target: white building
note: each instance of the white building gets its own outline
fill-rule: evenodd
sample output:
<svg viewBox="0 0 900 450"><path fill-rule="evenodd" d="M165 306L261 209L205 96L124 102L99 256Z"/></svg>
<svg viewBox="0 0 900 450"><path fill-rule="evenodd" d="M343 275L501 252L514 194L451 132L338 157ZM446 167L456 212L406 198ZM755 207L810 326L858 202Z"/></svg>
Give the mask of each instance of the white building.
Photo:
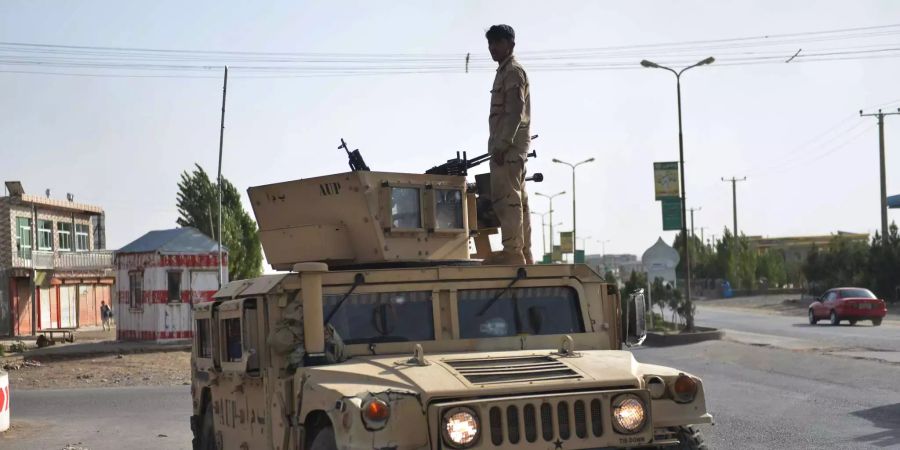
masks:
<svg viewBox="0 0 900 450"><path fill-rule="evenodd" d="M192 338L192 304L209 300L218 288L218 243L194 228L186 227L174 229L151 231L116 252L115 262L117 273L118 304L115 310L118 339L164 342ZM227 253L223 248L223 263L227 269ZM224 283L228 282L226 269Z"/></svg>

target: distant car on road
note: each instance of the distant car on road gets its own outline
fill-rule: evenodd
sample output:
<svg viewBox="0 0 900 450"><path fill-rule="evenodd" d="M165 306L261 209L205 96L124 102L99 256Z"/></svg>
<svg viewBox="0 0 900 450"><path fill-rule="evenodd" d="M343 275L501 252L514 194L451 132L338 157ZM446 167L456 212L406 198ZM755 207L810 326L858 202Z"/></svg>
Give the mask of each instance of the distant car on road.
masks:
<svg viewBox="0 0 900 450"><path fill-rule="evenodd" d="M811 304L808 311L809 323L814 326L819 320L828 319L832 325L838 325L843 320L848 320L850 325L854 325L860 320L871 320L874 326L880 326L887 311L885 302L877 297L870 291L864 288L844 287L829 290Z"/></svg>

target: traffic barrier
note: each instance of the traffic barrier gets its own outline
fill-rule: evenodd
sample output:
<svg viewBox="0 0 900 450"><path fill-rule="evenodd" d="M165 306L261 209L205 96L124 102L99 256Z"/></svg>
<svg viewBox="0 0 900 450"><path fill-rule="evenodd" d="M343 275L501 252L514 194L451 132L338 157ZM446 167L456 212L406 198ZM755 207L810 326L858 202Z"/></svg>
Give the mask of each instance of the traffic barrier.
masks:
<svg viewBox="0 0 900 450"><path fill-rule="evenodd" d="M0 368L0 432L6 431L10 426L10 398L8 373Z"/></svg>

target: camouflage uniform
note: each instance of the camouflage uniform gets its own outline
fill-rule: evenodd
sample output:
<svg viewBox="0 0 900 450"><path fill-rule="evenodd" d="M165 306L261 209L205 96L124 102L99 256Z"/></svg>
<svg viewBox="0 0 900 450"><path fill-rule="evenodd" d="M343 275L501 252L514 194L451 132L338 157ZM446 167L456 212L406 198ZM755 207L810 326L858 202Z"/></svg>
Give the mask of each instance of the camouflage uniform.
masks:
<svg viewBox="0 0 900 450"><path fill-rule="evenodd" d="M532 263L530 215L525 187L525 164L530 143L530 99L528 78L523 67L510 55L498 67L491 92L491 103L489 121L490 134L488 148L491 155L502 154L502 161L499 165L492 159L490 164L492 201L494 209L501 224L502 240L504 253L511 255L522 255L527 262Z"/></svg>

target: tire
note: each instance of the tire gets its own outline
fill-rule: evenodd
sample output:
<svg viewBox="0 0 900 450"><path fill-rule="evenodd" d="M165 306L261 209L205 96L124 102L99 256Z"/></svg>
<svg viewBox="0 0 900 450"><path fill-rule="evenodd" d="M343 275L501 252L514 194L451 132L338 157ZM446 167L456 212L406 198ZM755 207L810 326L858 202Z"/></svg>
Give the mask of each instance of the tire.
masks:
<svg viewBox="0 0 900 450"><path fill-rule="evenodd" d="M812 325L816 325L818 321L819 320L815 318L814 311L811 309L810 308L808 312L809 324Z"/></svg>
<svg viewBox="0 0 900 450"><path fill-rule="evenodd" d="M872 319L872 322L873 326L880 326L882 322L882 318L874 318L876 319Z"/></svg>
<svg viewBox="0 0 900 450"><path fill-rule="evenodd" d="M654 447L642 447L642 449L649 450L708 450L708 449L701 431L693 426L679 426L675 432L675 436L679 439L679 443L675 445L671 445Z"/></svg>
<svg viewBox="0 0 900 450"><path fill-rule="evenodd" d="M850 320L849 321L850 326L852 326L856 325L857 321L858 320L852 319Z"/></svg>
<svg viewBox="0 0 900 450"><path fill-rule="evenodd" d="M327 426L318 431L310 446L310 450L336 450L337 448L334 435L334 431L331 426Z"/></svg>
<svg viewBox="0 0 900 450"><path fill-rule="evenodd" d="M833 326L837 326L840 324L840 320L837 315L835 311L832 310L830 313L830 324Z"/></svg>
<svg viewBox="0 0 900 450"><path fill-rule="evenodd" d="M217 450L215 438L213 409L211 405L208 403L204 409L204 413L199 424L199 429L193 440L193 450Z"/></svg>

